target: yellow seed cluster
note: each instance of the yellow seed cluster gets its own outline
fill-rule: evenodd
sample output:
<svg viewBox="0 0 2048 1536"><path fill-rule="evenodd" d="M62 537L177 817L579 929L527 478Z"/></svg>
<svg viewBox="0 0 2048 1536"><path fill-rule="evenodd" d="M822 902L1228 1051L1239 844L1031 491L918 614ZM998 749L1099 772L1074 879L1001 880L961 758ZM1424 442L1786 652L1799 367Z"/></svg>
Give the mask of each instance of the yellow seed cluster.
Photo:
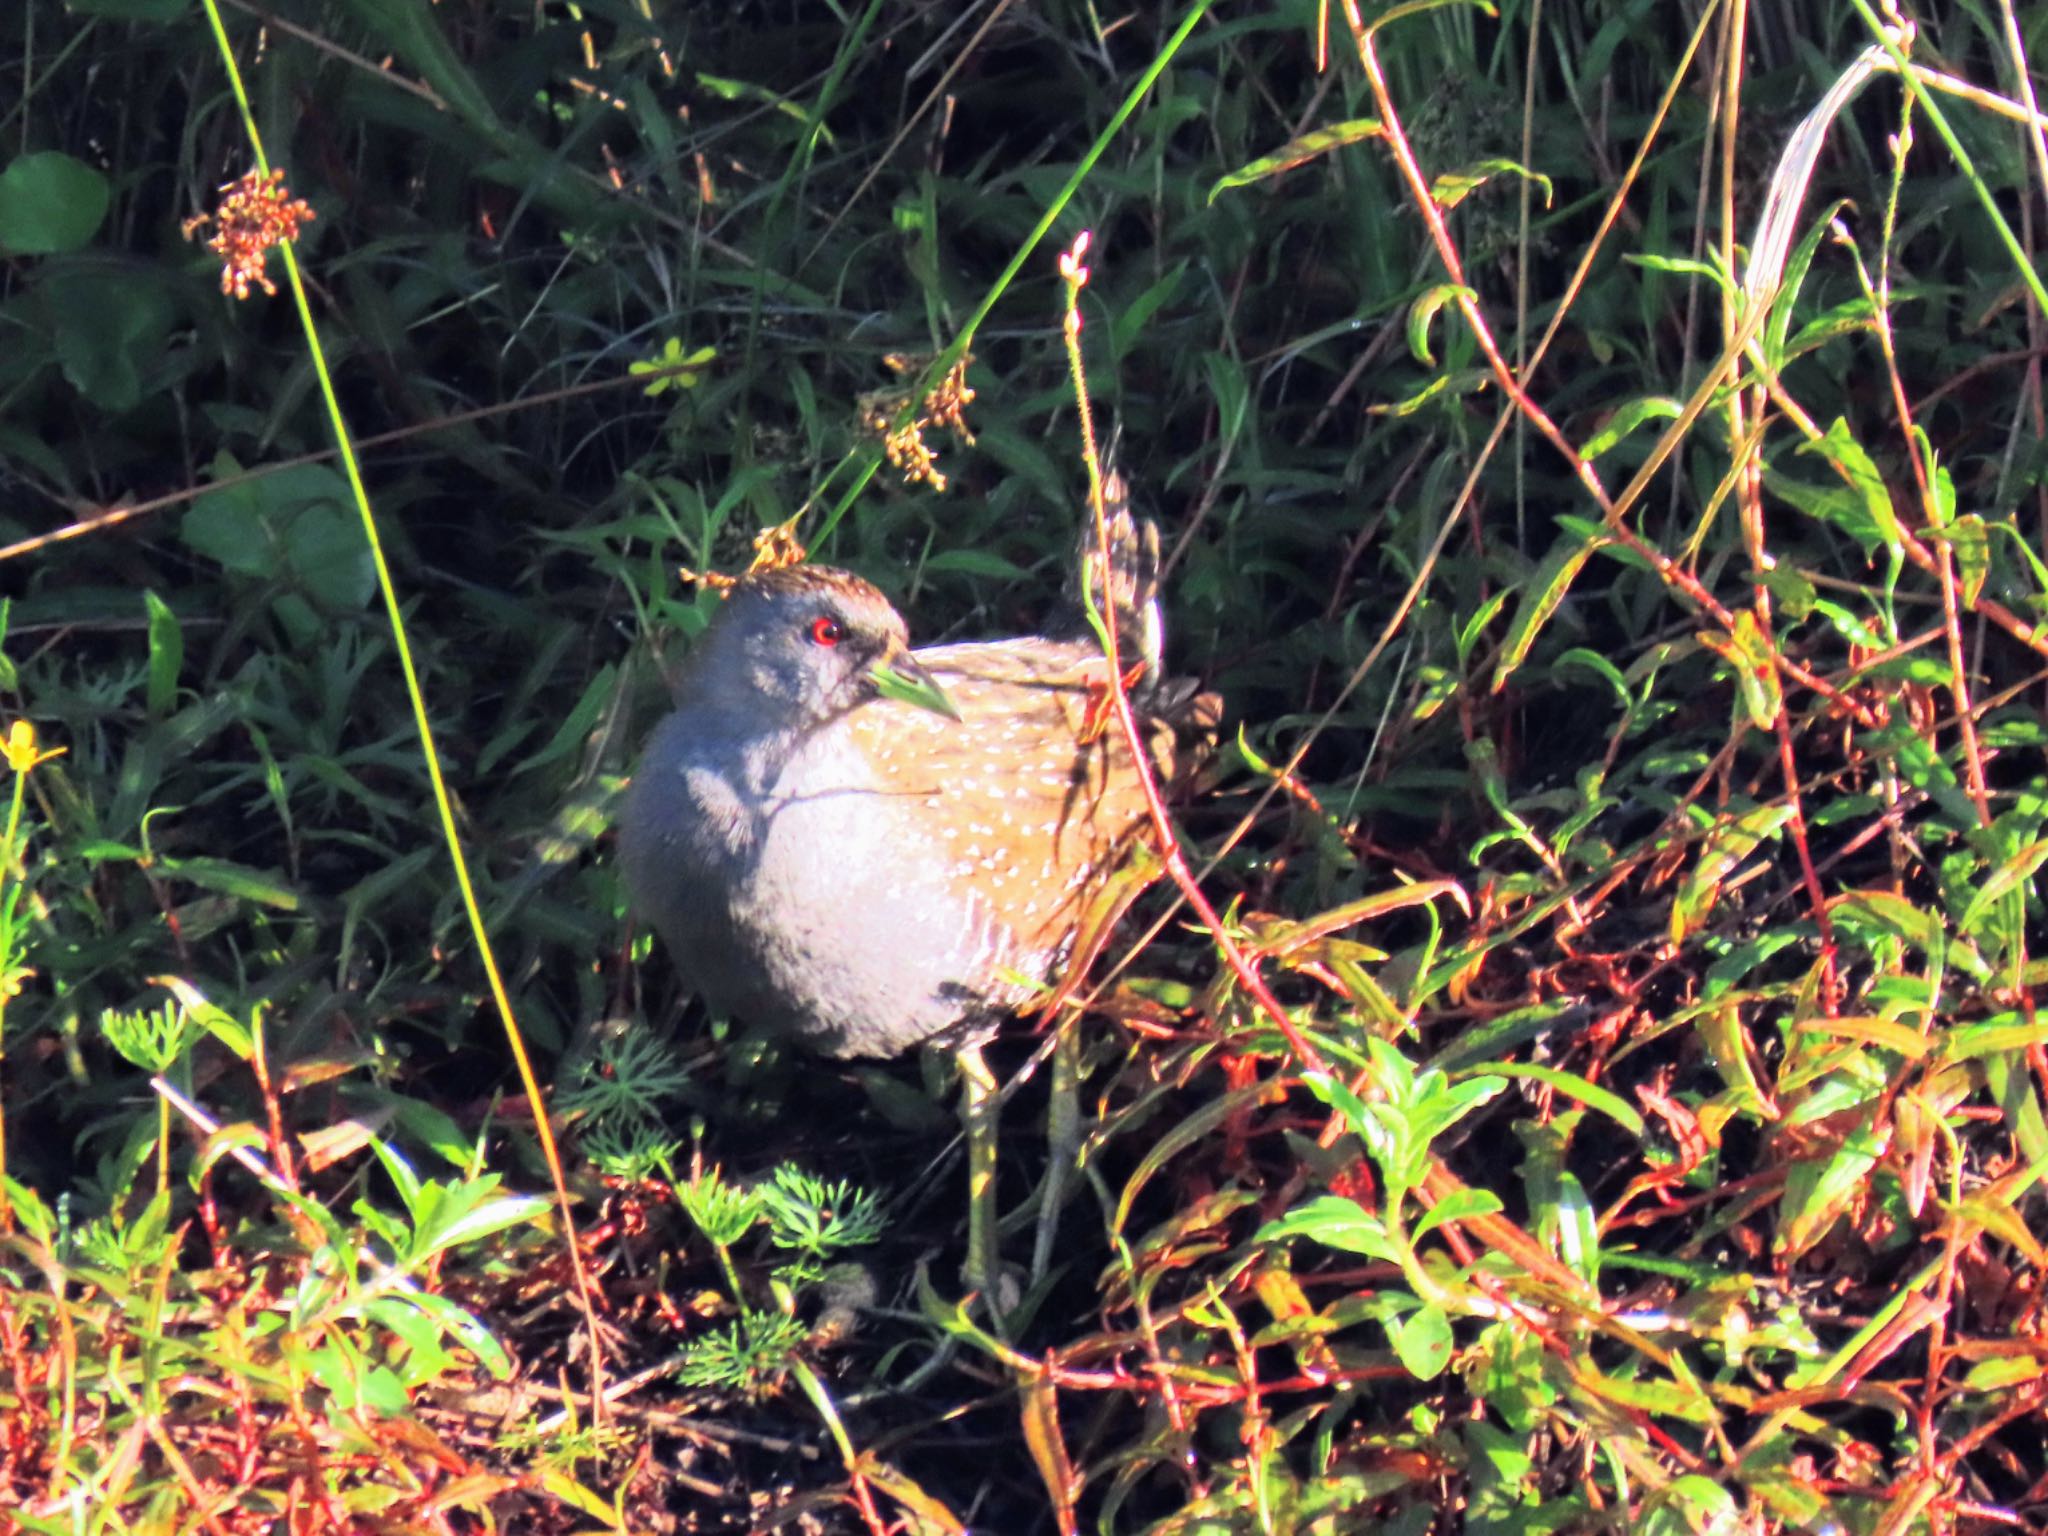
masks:
<svg viewBox="0 0 2048 1536"><path fill-rule="evenodd" d="M912 400L909 391L900 389L874 391L861 397L858 408L862 425L882 438L887 461L904 474L907 483L924 483L943 493L947 482L923 433L928 429L945 428L962 446L971 446L975 440L964 416L965 408L975 400L975 391L966 383L966 370L972 358L964 355L923 399L913 420L900 428L894 424ZM890 368L900 374L917 372L925 360L903 354L892 354L884 359Z"/></svg>
<svg viewBox="0 0 2048 1536"><path fill-rule="evenodd" d="M210 223L216 231L206 244L223 260L221 290L239 300L246 299L252 284L273 295L278 291L264 269L268 250L296 237L301 227L316 216L309 203L293 197L280 169L264 174L253 169L238 180L220 187L223 197L217 212L188 219L181 228L188 241Z"/></svg>

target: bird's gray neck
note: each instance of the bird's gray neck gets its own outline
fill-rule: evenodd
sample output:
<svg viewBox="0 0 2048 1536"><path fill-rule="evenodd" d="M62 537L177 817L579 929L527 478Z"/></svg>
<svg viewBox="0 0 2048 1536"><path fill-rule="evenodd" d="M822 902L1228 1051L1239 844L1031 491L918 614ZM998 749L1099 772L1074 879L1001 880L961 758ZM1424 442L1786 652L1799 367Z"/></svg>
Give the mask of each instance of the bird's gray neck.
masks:
<svg viewBox="0 0 2048 1536"><path fill-rule="evenodd" d="M689 739L680 745L690 766L715 773L751 795L762 795L771 787L797 749L800 737L791 730L764 730L761 725L762 712L758 705L711 696L694 698L688 690L678 690L677 715L690 721Z"/></svg>

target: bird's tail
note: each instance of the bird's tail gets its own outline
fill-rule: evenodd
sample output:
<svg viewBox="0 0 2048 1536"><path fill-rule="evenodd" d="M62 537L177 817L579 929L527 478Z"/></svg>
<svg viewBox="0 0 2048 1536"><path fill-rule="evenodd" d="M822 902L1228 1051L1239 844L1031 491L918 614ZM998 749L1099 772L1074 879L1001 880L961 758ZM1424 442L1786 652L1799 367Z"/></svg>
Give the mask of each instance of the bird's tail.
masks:
<svg viewBox="0 0 2048 1536"><path fill-rule="evenodd" d="M1115 625L1119 658L1125 670L1142 664L1145 669L1141 685L1157 681L1163 649L1163 625L1159 603L1160 539L1155 523L1132 515L1125 478L1113 467L1106 474L1103 489L1108 538L1106 567L1102 542L1092 515L1084 518L1069 594L1073 628L1092 631L1088 616L1090 606L1103 621Z"/></svg>

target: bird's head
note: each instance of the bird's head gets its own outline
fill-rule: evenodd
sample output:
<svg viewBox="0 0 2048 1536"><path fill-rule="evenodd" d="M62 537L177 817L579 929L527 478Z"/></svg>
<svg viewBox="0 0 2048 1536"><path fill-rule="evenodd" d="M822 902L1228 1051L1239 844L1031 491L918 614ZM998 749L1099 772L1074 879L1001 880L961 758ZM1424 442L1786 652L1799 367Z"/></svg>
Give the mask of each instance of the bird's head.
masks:
<svg viewBox="0 0 2048 1536"><path fill-rule="evenodd" d="M839 716L875 697L887 697L957 719L951 699L910 651L905 623L881 591L857 575L830 567L792 566L743 577L692 650L689 678L724 706L756 711L765 729L801 730Z"/></svg>

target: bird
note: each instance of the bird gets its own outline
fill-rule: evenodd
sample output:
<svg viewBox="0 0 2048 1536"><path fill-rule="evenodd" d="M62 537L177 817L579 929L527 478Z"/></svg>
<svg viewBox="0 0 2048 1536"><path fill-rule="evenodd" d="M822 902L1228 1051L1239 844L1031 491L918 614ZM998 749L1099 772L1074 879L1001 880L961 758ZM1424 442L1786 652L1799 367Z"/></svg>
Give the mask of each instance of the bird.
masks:
<svg viewBox="0 0 2048 1536"><path fill-rule="evenodd" d="M1092 536L1074 566L1067 603L1045 633L912 649L904 619L876 586L843 568L796 564L739 578L672 678L673 707L652 733L628 785L619 825L620 865L630 907L657 931L680 979L714 1011L836 1058L893 1056L921 1045L954 1052L967 1083L971 1180L993 1180L993 1144L976 1170L976 1108L990 1082L977 1052L1004 1017L1031 1002L1067 961L1092 898L1127 859L1151 818L1131 747L1107 707L1110 666L1089 609L1113 623L1144 748L1160 783L1182 780L1212 740L1216 703L1190 680L1161 677L1157 531L1130 514L1117 476L1106 487L1108 564ZM988 1282L990 1238L970 1234L970 1281Z"/></svg>

